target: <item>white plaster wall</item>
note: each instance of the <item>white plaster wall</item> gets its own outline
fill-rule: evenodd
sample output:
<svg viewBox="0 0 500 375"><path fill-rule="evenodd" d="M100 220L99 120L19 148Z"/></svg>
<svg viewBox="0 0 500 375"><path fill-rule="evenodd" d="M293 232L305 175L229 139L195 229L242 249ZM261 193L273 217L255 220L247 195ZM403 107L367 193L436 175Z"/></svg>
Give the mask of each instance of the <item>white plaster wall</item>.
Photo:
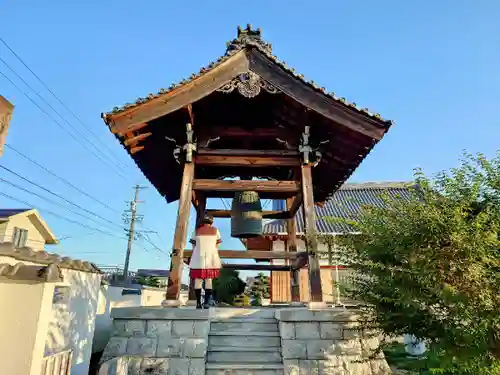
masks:
<svg viewBox="0 0 500 375"><path fill-rule="evenodd" d="M69 287L69 298L66 304L52 304L53 289L50 298L49 323L46 331L45 348L45 355L53 354L68 349L73 349L73 359L71 375L88 375L98 300L101 275L94 273L88 273L74 270L62 269L64 282L56 285ZM15 264L20 262L10 257L0 257L0 263ZM26 302L27 298L20 294L20 301ZM21 262L30 265L38 264L31 262Z"/></svg>
<svg viewBox="0 0 500 375"><path fill-rule="evenodd" d="M122 295L123 287L117 287L106 285L101 285L99 291L98 306L95 324L95 333L93 338L92 351L94 353L104 350L112 332L112 319L110 315L111 311L114 307L125 307L140 306L141 302L141 295Z"/></svg>
<svg viewBox="0 0 500 375"><path fill-rule="evenodd" d="M52 315L49 325L45 351L46 355L54 354L66 349L73 349L73 362L71 371L71 375L87 375L89 370L96 315L98 303L101 275L93 273L86 273L78 271L62 269L64 284L69 286L69 297L66 303L53 304Z"/></svg>
<svg viewBox="0 0 500 375"><path fill-rule="evenodd" d="M0 279L0 320L1 324L0 345L0 374L11 375L40 375L46 336L51 314L51 308L54 284L44 283L31 284L25 283L14 283Z"/></svg>
<svg viewBox="0 0 500 375"><path fill-rule="evenodd" d="M165 298L165 293L166 293L165 289L151 288L146 288L141 291L143 292L142 293L141 306L160 306L162 302Z"/></svg>

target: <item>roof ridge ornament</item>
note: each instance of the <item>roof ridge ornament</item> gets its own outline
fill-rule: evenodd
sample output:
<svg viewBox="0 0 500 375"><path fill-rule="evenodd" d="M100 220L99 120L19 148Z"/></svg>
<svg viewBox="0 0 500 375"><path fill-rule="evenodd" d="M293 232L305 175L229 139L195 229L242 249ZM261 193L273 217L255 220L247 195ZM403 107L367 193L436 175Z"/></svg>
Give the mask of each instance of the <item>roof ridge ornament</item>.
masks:
<svg viewBox="0 0 500 375"><path fill-rule="evenodd" d="M247 26L244 30L241 26L238 26L237 31L237 37L231 41L227 42L226 55L231 55L243 49L248 46L256 47L260 50L268 54L272 55L272 45L264 41L261 37L262 32L261 28L253 29L251 24L247 24Z"/></svg>
<svg viewBox="0 0 500 375"><path fill-rule="evenodd" d="M259 75L249 70L248 72L241 74L234 78L229 82L220 87L217 91L225 93L231 93L236 89L241 95L247 98L251 98L255 97L260 94L261 90L262 89L271 94L276 94L281 92L280 90L260 77Z"/></svg>

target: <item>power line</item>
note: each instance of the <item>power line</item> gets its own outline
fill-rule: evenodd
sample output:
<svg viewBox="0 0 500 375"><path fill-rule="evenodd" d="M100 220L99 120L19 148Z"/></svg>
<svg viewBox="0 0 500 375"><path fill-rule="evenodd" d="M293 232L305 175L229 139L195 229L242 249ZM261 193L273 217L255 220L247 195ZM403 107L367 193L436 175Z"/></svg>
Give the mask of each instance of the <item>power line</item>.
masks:
<svg viewBox="0 0 500 375"><path fill-rule="evenodd" d="M62 215L53 212L44 208L36 207L41 211L69 222L91 230L113 237L121 239L128 239L125 237L121 237L112 233L106 232L94 227L89 226L80 222L68 218ZM25 205L28 207L35 207L35 205L30 204L30 203L2 192L0 192L0 196L1 195L7 198Z"/></svg>
<svg viewBox="0 0 500 375"><path fill-rule="evenodd" d="M78 128L74 126L69 122L43 97L21 76L2 58L0 56L0 61L16 76L34 93L39 97L42 102L46 105L61 119L69 126L81 137L88 143L93 147L94 147L97 152L102 154L102 156L106 157L98 147L85 136L85 134L81 133ZM125 172L119 165L115 165L121 172Z"/></svg>
<svg viewBox="0 0 500 375"><path fill-rule="evenodd" d="M83 126L87 129L89 133L93 135L96 140L105 148L106 148L111 155L116 158L115 154L112 151L94 132L89 126L82 121L80 117L75 114L62 100L59 96L55 94L53 90L30 68L27 64L7 43L4 39L0 37L0 40L5 46L21 63L44 87L73 117ZM6 62L3 59L2 61L10 68ZM18 77L18 75L14 72Z"/></svg>
<svg viewBox="0 0 500 375"><path fill-rule="evenodd" d="M143 234L142 238L144 239L150 244L154 247L154 249L164 254L169 256L170 254L162 250L155 244L152 241L149 237L147 233L143 233ZM157 232L153 232L156 233L157 235Z"/></svg>
<svg viewBox="0 0 500 375"><path fill-rule="evenodd" d="M23 191L27 193L35 196L42 199L47 202L52 204L56 206L67 210L71 212L88 220L90 220L99 225L105 225L100 222L79 212L63 206L53 200L49 199L46 197L16 184L10 181L0 178L0 182L2 182L7 184L19 190ZM121 228L124 229L126 228ZM115 229L110 229L113 230Z"/></svg>
<svg viewBox="0 0 500 375"><path fill-rule="evenodd" d="M108 163L93 151L90 149L76 137L70 132L58 121L48 112L35 101L26 93L14 82L6 75L0 71L0 74L25 96L60 128L66 132L69 136L83 147L104 164L110 168L118 175L126 181L128 181L127 178L115 169L113 169L113 165Z"/></svg>
<svg viewBox="0 0 500 375"><path fill-rule="evenodd" d="M37 162L24 154L9 144L5 144L4 146L10 149L27 160L45 171L51 175L79 192L84 195L98 203L109 210L119 214L121 213L119 211L112 208L98 199L92 196L55 173Z"/></svg>
<svg viewBox="0 0 500 375"><path fill-rule="evenodd" d="M65 198L58 194L53 192L46 188L19 174L4 166L0 164L0 168L1 168L18 177L32 185L37 187L41 189L58 198L59 198L83 211L84 211L113 225L117 226L122 229L126 229L120 225L113 222L75 203Z"/></svg>

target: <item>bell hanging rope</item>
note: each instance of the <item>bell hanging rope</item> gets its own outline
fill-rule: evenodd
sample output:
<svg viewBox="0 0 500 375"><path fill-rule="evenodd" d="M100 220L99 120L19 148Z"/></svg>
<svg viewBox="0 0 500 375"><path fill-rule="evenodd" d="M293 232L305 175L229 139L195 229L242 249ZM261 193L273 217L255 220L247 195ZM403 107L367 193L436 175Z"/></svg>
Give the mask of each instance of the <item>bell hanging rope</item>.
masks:
<svg viewBox="0 0 500 375"><path fill-rule="evenodd" d="M248 238L261 236L263 228L262 223L262 207L259 195L254 191L236 192L232 202L231 213L231 236L238 238Z"/></svg>

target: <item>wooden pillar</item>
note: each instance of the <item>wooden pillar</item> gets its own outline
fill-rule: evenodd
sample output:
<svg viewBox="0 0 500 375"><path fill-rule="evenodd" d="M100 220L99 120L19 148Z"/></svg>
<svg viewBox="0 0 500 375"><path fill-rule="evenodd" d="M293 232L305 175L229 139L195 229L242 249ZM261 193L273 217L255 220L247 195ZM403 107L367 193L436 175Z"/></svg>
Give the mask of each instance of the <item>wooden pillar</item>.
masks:
<svg viewBox="0 0 500 375"><path fill-rule="evenodd" d="M323 302L323 298L321 282L320 266L317 253L318 247L318 242L316 236L314 204L311 164L301 166L303 200L303 206L302 206L305 225L306 247L309 254L308 268L310 292L310 302L315 303L319 303Z"/></svg>
<svg viewBox="0 0 500 375"><path fill-rule="evenodd" d="M194 176L194 163L185 163L181 186L177 218L175 230L173 249L171 257L171 262L169 279L166 294L166 305L175 305L179 300L181 284L181 280L183 265L183 252L186 244L187 232L189 224L189 220L192 196L192 188Z"/></svg>
<svg viewBox="0 0 500 375"><path fill-rule="evenodd" d="M287 252L297 252L297 243L296 238L297 228L296 223L294 215L293 217L287 220L287 230L288 238L286 242ZM291 299L292 303L300 303L300 282L299 278L300 270L294 270L290 271L290 275ZM287 212L291 210L294 202L294 198L288 198L286 201Z"/></svg>
<svg viewBox="0 0 500 375"><path fill-rule="evenodd" d="M196 206L196 227L198 227L200 223L204 216L206 209L206 204L207 202L206 197L203 193L199 192L197 195ZM194 279L190 278L189 289L189 298L188 296L189 301L195 301L196 299L194 285Z"/></svg>

